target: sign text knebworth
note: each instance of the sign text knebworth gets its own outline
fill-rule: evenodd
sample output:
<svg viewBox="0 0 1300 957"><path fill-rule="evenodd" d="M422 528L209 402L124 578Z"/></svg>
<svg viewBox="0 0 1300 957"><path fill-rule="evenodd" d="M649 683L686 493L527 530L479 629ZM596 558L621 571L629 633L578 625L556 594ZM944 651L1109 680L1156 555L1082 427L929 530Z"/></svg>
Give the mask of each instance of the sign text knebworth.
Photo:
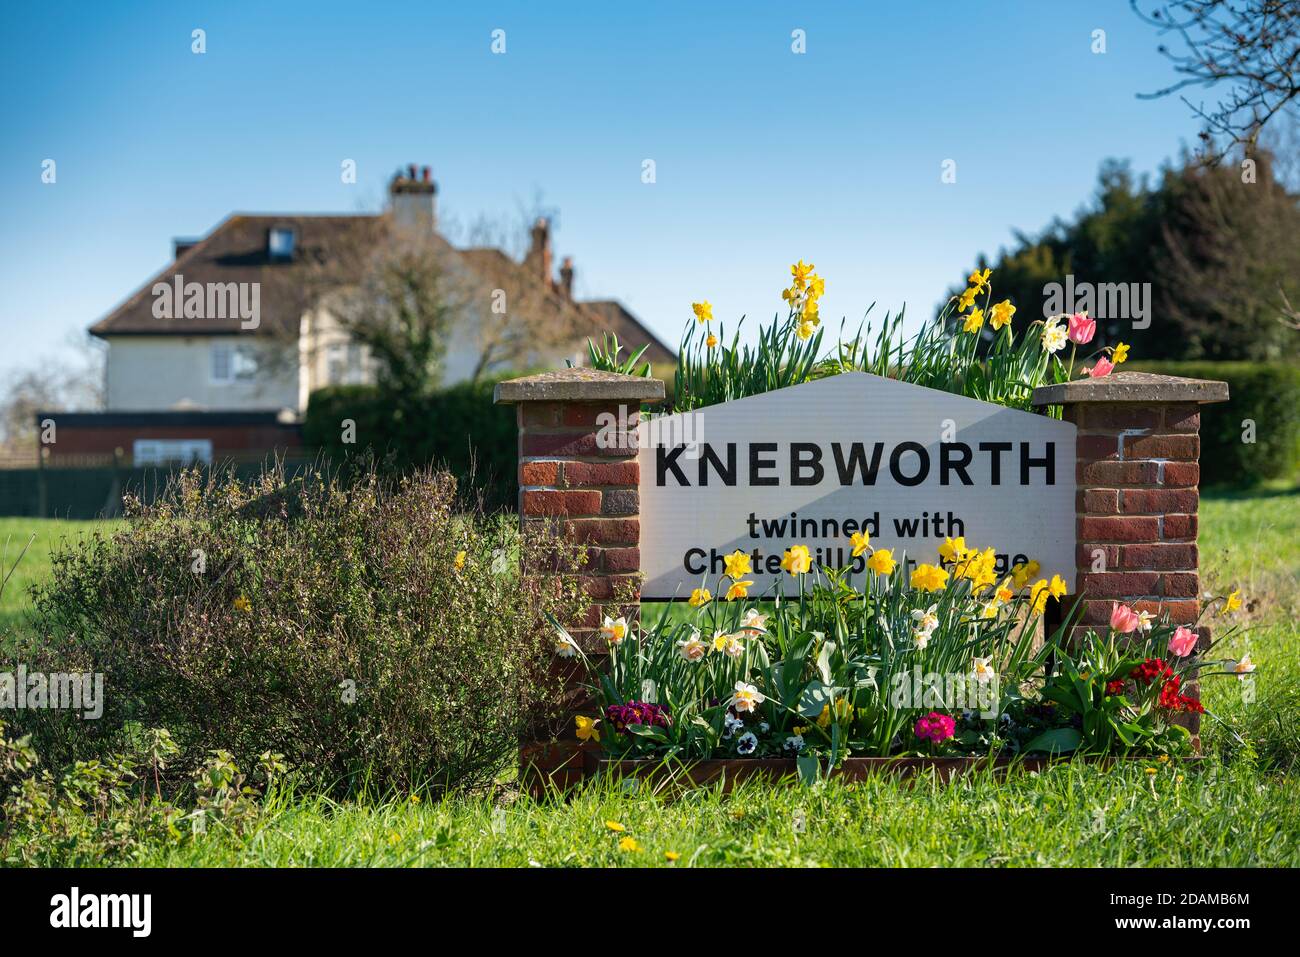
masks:
<svg viewBox="0 0 1300 957"><path fill-rule="evenodd" d="M848 539L855 533L869 534L873 546L889 548L899 561L932 562L944 538L965 537L969 545L996 549L998 574L1034 558L1048 574L1059 573L1073 586L1075 539L1074 424L863 373L848 373L695 411L656 418L646 423L640 449L643 599L683 598L706 577L713 582L723 571L723 556L738 550L751 556L755 594L779 577L783 551L796 543L808 546L816 565L852 569L859 587L866 574L865 555L853 559Z"/></svg>
<svg viewBox="0 0 1300 957"><path fill-rule="evenodd" d="M1043 574L1060 573L1081 603L1079 629L1106 624L1115 600L1189 626L1198 620L1200 591L1197 543L1200 404L1227 400L1226 383L1128 372L1038 388L1034 405L1063 407L1063 422L863 374L848 374L639 424L633 411L664 398L662 381L579 368L503 382L495 400L518 405L521 521L559 521L566 532L589 547L584 586L593 606L569 631L592 653L602 651L597 629L603 614L635 614L637 608L614 603L629 592L656 599L683 597L706 576L716 582L718 557L738 549L754 556L754 594L771 581L785 547L805 543L830 566L851 566L847 539L855 528L912 560L933 561L936 543L961 534L972 545L994 548L1003 567L1023 556L1039 561ZM582 745L568 741L524 746L522 763L563 786L582 775Z"/></svg>

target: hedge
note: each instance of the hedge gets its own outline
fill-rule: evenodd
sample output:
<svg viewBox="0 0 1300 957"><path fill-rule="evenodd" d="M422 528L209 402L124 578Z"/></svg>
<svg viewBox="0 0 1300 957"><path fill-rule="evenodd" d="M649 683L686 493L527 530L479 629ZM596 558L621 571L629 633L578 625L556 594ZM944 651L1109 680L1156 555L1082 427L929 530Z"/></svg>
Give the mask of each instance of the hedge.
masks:
<svg viewBox="0 0 1300 957"><path fill-rule="evenodd" d="M1201 406L1201 485L1227 485L1247 487L1271 480L1293 480L1300 477L1300 368L1280 363L1173 361L1126 364L1126 369L1193 378L1226 381L1229 385L1230 401ZM1243 441L1245 419L1254 421L1254 443Z"/></svg>
<svg viewBox="0 0 1300 957"><path fill-rule="evenodd" d="M499 378L451 386L420 402L395 404L384 399L372 385L329 386L312 393L303 425L304 441L337 466L368 450L389 467L401 471L426 465L441 466L456 475L464 490L471 485L484 496L484 504L490 508L514 508L517 501L517 427L514 407L493 405L493 392ZM350 418L355 424L355 443L343 444L343 422Z"/></svg>

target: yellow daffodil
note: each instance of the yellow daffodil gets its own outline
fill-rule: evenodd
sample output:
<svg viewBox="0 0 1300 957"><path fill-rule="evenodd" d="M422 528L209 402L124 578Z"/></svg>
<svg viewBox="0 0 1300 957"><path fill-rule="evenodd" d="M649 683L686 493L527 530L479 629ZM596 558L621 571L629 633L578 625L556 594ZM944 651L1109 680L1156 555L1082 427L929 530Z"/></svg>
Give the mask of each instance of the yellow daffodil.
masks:
<svg viewBox="0 0 1300 957"><path fill-rule="evenodd" d="M892 558L892 549L876 549L867 561L867 567L877 575L888 576L892 574L898 563Z"/></svg>
<svg viewBox="0 0 1300 957"><path fill-rule="evenodd" d="M1050 586L1047 580L1040 579L1039 581L1035 582L1030 591L1030 603L1031 613L1038 616L1044 612L1048 598L1051 597L1050 592Z"/></svg>
<svg viewBox="0 0 1300 957"><path fill-rule="evenodd" d="M751 580L739 580L733 582L728 588L725 597L727 601L732 601L748 597L748 589L755 583Z"/></svg>
<svg viewBox="0 0 1300 957"><path fill-rule="evenodd" d="M922 563L910 575L910 583L912 587L931 592L943 589L949 577L948 572L941 567Z"/></svg>
<svg viewBox="0 0 1300 957"><path fill-rule="evenodd" d="M1037 574L1040 569L1039 563L1035 560L1031 560L1027 563L1022 563L1015 565L1012 569L1012 581L1017 589L1023 589L1032 577Z"/></svg>
<svg viewBox="0 0 1300 957"><path fill-rule="evenodd" d="M628 624L625 617L613 619L609 616L605 616L600 630L603 636L609 644L616 646L628 635Z"/></svg>
<svg viewBox="0 0 1300 957"><path fill-rule="evenodd" d="M734 580L743 578L747 575L752 573L751 556L738 549L728 555L724 556L725 570L725 575Z"/></svg>
<svg viewBox="0 0 1300 957"><path fill-rule="evenodd" d="M713 319L711 302L706 301L701 302L692 303L692 310L696 317L697 321L707 323Z"/></svg>
<svg viewBox="0 0 1300 957"><path fill-rule="evenodd" d="M811 569L811 558L808 547L804 545L795 545L784 552L781 568L793 576L808 573Z"/></svg>
<svg viewBox="0 0 1300 957"><path fill-rule="evenodd" d="M706 588L696 588L692 590L688 603L692 607L698 608L706 604L712 600L711 592Z"/></svg>
<svg viewBox="0 0 1300 957"><path fill-rule="evenodd" d="M805 288L809 279L816 267L812 264L805 264L801 259L795 264L791 266L791 272L796 286L801 290Z"/></svg>
<svg viewBox="0 0 1300 957"><path fill-rule="evenodd" d="M575 722L576 726L575 733L578 739L585 742L590 741L599 742L600 738L600 733L596 726L601 720L598 718L594 718L580 715L575 717Z"/></svg>
<svg viewBox="0 0 1300 957"><path fill-rule="evenodd" d="M999 602L1003 603L1011 601L1014 596L1014 593L1012 589L1006 586L1005 582L996 590L996 598Z"/></svg>
<svg viewBox="0 0 1300 957"><path fill-rule="evenodd" d="M1016 308L1008 299L994 305L991 310L990 323L993 329L1000 330L1012 321Z"/></svg>
<svg viewBox="0 0 1300 957"><path fill-rule="evenodd" d="M850 541L852 549L851 553L854 558L860 557L870 546L869 537L868 533L856 532L850 536Z"/></svg>
<svg viewBox="0 0 1300 957"><path fill-rule="evenodd" d="M459 572L459 571L463 570L467 557L467 552L464 550L460 550L456 555L453 563L455 571Z"/></svg>
<svg viewBox="0 0 1300 957"><path fill-rule="evenodd" d="M242 612L247 612L251 611L251 602L247 597L241 594L232 603L235 610Z"/></svg>
<svg viewBox="0 0 1300 957"><path fill-rule="evenodd" d="M1067 593L1067 586L1064 580L1058 575L1053 574L1049 587L1049 592L1052 598L1059 598L1063 596Z"/></svg>
<svg viewBox="0 0 1300 957"><path fill-rule="evenodd" d="M1126 361L1130 347L1129 345L1121 342L1116 345L1113 351L1112 360L1116 365L1121 364Z"/></svg>
<svg viewBox="0 0 1300 957"><path fill-rule="evenodd" d="M819 299L824 295L825 283L823 278L819 276L813 276L808 283L807 296L810 300L815 301Z"/></svg>
<svg viewBox="0 0 1300 957"><path fill-rule="evenodd" d="M643 849L641 844L636 841L632 836L625 836L618 841L618 846L621 851L628 852L639 852Z"/></svg>
<svg viewBox="0 0 1300 957"><path fill-rule="evenodd" d="M963 323L963 331L969 333L977 333L982 327L985 320L985 316L984 311L977 306L965 319Z"/></svg>
<svg viewBox="0 0 1300 957"><path fill-rule="evenodd" d="M713 333L709 333L705 341L707 349L711 349L716 347L718 343L718 339Z"/></svg>
<svg viewBox="0 0 1300 957"><path fill-rule="evenodd" d="M716 652L723 652L727 649L731 636L723 630L717 630L714 634L711 643L712 650Z"/></svg>
<svg viewBox="0 0 1300 957"><path fill-rule="evenodd" d="M673 851L665 851L665 859L670 862L675 862L680 859L680 853Z"/></svg>
<svg viewBox="0 0 1300 957"><path fill-rule="evenodd" d="M978 290L973 287L964 291L959 298L958 303L958 308L959 312L964 312L972 307L978 294Z"/></svg>
<svg viewBox="0 0 1300 957"><path fill-rule="evenodd" d="M842 720L850 720L854 713L854 709L847 699L840 698L834 701L834 717L837 721ZM832 706L828 702L823 708L816 720L816 724L823 729L829 727L832 719Z"/></svg>
<svg viewBox="0 0 1300 957"><path fill-rule="evenodd" d="M626 829L624 825L616 821L610 820L605 820L605 825L609 830L617 833L620 832L624 832Z"/></svg>
<svg viewBox="0 0 1300 957"><path fill-rule="evenodd" d="M796 333L799 339L806 341L812 337L816 329L816 323L806 320L800 322L796 328Z"/></svg>
<svg viewBox="0 0 1300 957"><path fill-rule="evenodd" d="M991 275L991 269L985 268L982 272L978 269L971 274L968 278L968 282L979 291L983 291L988 284L989 279Z"/></svg>
<svg viewBox="0 0 1300 957"><path fill-rule="evenodd" d="M1224 609L1225 613L1233 612L1241 608L1242 602L1239 589L1230 593L1225 600Z"/></svg>
<svg viewBox="0 0 1300 957"><path fill-rule="evenodd" d="M973 552L965 543L964 536L954 538L946 537L944 543L938 547L938 553L943 561L953 563L961 561L968 557Z"/></svg>

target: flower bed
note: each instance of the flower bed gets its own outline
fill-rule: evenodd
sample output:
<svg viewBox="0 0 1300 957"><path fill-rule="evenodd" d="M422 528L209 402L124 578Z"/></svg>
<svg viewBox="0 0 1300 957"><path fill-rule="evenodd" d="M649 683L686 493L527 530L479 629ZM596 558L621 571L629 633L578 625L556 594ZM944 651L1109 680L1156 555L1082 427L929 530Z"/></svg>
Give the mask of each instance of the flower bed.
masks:
<svg viewBox="0 0 1300 957"><path fill-rule="evenodd" d="M1052 634L1040 639L1037 627L1049 598L1063 598L1067 586L1058 575L1039 577L1036 562L1004 569L994 549L970 549L962 538L945 540L934 563L919 563L907 574L890 552L855 534L847 547L865 573L813 567L807 548L794 545L783 556L784 577L767 594L750 596L751 558L740 551L727 557L725 574L716 582L702 581L691 595L692 621L679 621L666 611L649 628L606 618L607 656L588 656L558 623L556 653L583 661L597 713L577 716L576 738L599 745L608 761L705 762L697 773L715 776L748 763L758 772L781 775L796 766L804 778L843 770L854 759L903 759L903 766L946 768L954 758L979 761L1078 754L1096 757L1189 755L1194 748L1188 722L1203 712L1194 683L1203 676L1227 675L1249 680L1254 663L1212 658L1213 643L1198 650L1198 632L1115 602L1109 624L1070 641L1073 614ZM1241 605L1235 592L1205 606L1226 615Z"/></svg>

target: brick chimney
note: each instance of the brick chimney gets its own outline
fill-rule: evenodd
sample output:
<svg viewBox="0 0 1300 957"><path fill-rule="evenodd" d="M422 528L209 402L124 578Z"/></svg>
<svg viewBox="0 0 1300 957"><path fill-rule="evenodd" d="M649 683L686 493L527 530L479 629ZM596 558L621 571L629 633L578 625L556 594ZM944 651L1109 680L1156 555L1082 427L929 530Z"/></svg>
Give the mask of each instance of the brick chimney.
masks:
<svg viewBox="0 0 1300 957"><path fill-rule="evenodd" d="M547 287L554 287L552 276L552 253L550 239L550 224L547 218L539 216L531 230L531 246L524 263Z"/></svg>
<svg viewBox="0 0 1300 957"><path fill-rule="evenodd" d="M560 271L560 289L566 298L571 300L573 296L573 286L574 270L572 257L567 256L563 259Z"/></svg>
<svg viewBox="0 0 1300 957"><path fill-rule="evenodd" d="M404 171L399 169L390 182L389 188L390 204L394 222L398 227L424 233L432 233L436 226L436 201L437 185L432 179L430 166L424 166L418 169L415 164L410 164Z"/></svg>

